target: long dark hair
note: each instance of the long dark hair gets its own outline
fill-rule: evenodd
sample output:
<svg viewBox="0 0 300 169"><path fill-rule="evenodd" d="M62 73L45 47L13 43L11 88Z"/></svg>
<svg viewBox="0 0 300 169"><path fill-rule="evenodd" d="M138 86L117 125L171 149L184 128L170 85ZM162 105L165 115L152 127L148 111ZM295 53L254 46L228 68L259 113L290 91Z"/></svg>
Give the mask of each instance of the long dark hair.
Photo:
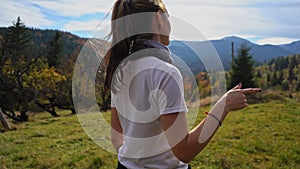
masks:
<svg viewBox="0 0 300 169"><path fill-rule="evenodd" d="M130 31L135 25L128 24L119 25L115 25L113 21L128 15L139 13L150 12L157 12L160 10L163 12L167 12L166 8L162 0L117 0L115 3L113 8L111 21L112 21L111 27L111 31L108 37L112 37L112 45L110 49L105 57L106 71L105 86L106 92L109 92L111 87L113 76L115 71L119 65L126 57L130 55L132 46L134 41L139 38L146 39L152 39L154 35L152 34L142 34L136 35L120 40L118 37L119 30L117 29L122 29L123 32ZM142 24L147 24L146 22ZM150 24L152 23L147 23Z"/></svg>

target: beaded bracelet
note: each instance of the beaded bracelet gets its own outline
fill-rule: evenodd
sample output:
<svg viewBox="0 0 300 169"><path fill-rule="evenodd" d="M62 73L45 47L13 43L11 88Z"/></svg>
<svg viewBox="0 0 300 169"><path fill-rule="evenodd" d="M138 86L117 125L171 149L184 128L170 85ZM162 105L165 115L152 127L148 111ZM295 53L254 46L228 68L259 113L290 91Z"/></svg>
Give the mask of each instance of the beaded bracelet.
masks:
<svg viewBox="0 0 300 169"><path fill-rule="evenodd" d="M222 126L222 122L213 114L206 112L205 113L206 115L210 115L211 116L219 122L219 126Z"/></svg>

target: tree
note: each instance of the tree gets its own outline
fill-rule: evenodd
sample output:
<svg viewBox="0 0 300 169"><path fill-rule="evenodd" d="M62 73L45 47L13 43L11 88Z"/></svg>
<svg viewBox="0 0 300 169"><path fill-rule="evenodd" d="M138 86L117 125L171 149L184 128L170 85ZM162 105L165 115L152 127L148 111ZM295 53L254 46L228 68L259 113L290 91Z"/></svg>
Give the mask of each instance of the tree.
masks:
<svg viewBox="0 0 300 169"><path fill-rule="evenodd" d="M4 127L6 129L11 130L12 128L12 127L5 117L0 107L0 121Z"/></svg>
<svg viewBox="0 0 300 169"><path fill-rule="evenodd" d="M47 48L47 53L46 55L47 59L49 68L50 67L57 67L59 63L59 59L62 52L63 46L61 42L61 35L57 30L54 37L54 38L50 41Z"/></svg>
<svg viewBox="0 0 300 169"><path fill-rule="evenodd" d="M258 69L256 77L259 78L261 78L262 77L260 69L259 71Z"/></svg>
<svg viewBox="0 0 300 169"><path fill-rule="evenodd" d="M299 92L300 90L300 81L298 76L296 87L296 91Z"/></svg>
<svg viewBox="0 0 300 169"><path fill-rule="evenodd" d="M0 59L4 58L3 57L4 53L3 47L4 49L4 42L5 44L3 36L0 35ZM1 60L1 61L2 61L3 60Z"/></svg>
<svg viewBox="0 0 300 169"><path fill-rule="evenodd" d="M273 76L271 84L273 85L271 86L275 86L281 83L280 82L279 78L277 78L277 73L275 69L273 72Z"/></svg>
<svg viewBox="0 0 300 169"><path fill-rule="evenodd" d="M298 66L297 59L296 60L296 55L293 55L291 58L291 60L290 67L294 68L294 67Z"/></svg>
<svg viewBox="0 0 300 169"><path fill-rule="evenodd" d="M64 80L64 77L57 73L54 67L49 68L46 60L41 57L44 55L33 50L31 38L27 31L27 29L19 17L8 30L3 42L4 42L1 48L0 79L0 106L2 109L4 114L13 119L19 121L28 121L28 112L30 108L29 104L42 97L51 95L54 90L56 90L56 84ZM20 115L15 114L15 110L20 110Z"/></svg>
<svg viewBox="0 0 300 169"><path fill-rule="evenodd" d="M75 67L75 63L78 56L81 50L81 47L77 47L71 54L66 61L63 62L60 66L61 68L59 69L66 78L66 80L58 84L59 92L57 93L56 94L55 98L56 104L58 108L63 109L69 110L73 113L71 114L76 114L76 113L73 102L72 89L73 91L72 86L73 68Z"/></svg>
<svg viewBox="0 0 300 169"><path fill-rule="evenodd" d="M53 98L55 97L56 93L60 93L58 86L58 84L66 80L66 78L58 73L56 71L54 67L48 68L48 66L45 66L44 68L39 71L32 72L31 76L33 81L32 80L31 84L35 91L36 92L35 103L42 108L51 114L52 116L57 117L59 116L55 110L56 105ZM50 103L43 103L41 102L46 100L50 101L48 102Z"/></svg>
<svg viewBox="0 0 300 169"><path fill-rule="evenodd" d="M24 77L31 67L35 60L32 55L29 55L30 45L30 35L26 32L25 24L21 20L19 16L15 22L13 22L13 26L9 27L6 36L6 40L2 50L3 50L2 54L3 53L1 65L1 78L2 90L1 95L8 96L11 100L5 102L6 104L0 105L10 110L12 117L20 120L21 121L26 121L28 118L27 113L29 108L28 101L33 98L33 93L27 88L28 84L24 81ZM18 103L20 107L20 114L18 118L14 113L14 109Z"/></svg>
<svg viewBox="0 0 300 169"><path fill-rule="evenodd" d="M40 78L38 79L42 79L46 80L46 83L41 82L39 85L43 84L42 87L35 89L39 92L39 96L36 100L35 98L35 103L44 110L51 114L52 116L56 117L60 116L56 113L55 107L58 107L57 96L61 93L63 92L59 86L61 86L58 84L64 83L66 80L65 76L56 72L56 70L59 64L59 59L62 53L63 47L61 43L61 34L57 30L52 40L51 39L48 45L47 44L46 55L47 63L49 68L45 68L44 70L40 72L42 74L38 74L35 76ZM55 77L50 82L49 79L50 77ZM47 76L48 80L45 79Z"/></svg>
<svg viewBox="0 0 300 169"><path fill-rule="evenodd" d="M247 88L249 87L253 87L256 85L253 79L254 79L254 66L253 68L254 61L252 60L252 56L250 53L251 48L246 45L247 44L242 44L239 50L238 51L238 55L236 59L235 57L235 61L231 71L230 74L231 76L229 89L237 85L239 82L243 83L243 87Z"/></svg>
<svg viewBox="0 0 300 169"><path fill-rule="evenodd" d="M294 86L293 84L295 83L293 83L295 79L296 81L297 79L297 78L294 72L294 70L292 66L292 64L289 70L288 80L290 85L290 94L292 94Z"/></svg>
<svg viewBox="0 0 300 169"><path fill-rule="evenodd" d="M288 79L290 82L291 84L292 82L292 81L296 79L296 75L295 75L293 67L290 67L289 72Z"/></svg>
<svg viewBox="0 0 300 169"><path fill-rule="evenodd" d="M56 107L60 109L70 110L73 114L77 114L73 105L72 90L72 76L73 70L75 63L77 57L80 52L81 48L77 47L73 52L68 58L68 59L61 64L55 69L58 70L60 77L61 75L59 82L58 80L55 86L53 85L52 89L47 91L48 92L41 93L41 96L36 99L35 102L37 105L54 116L58 116L58 115L55 110L55 106ZM51 67L52 70L55 67Z"/></svg>

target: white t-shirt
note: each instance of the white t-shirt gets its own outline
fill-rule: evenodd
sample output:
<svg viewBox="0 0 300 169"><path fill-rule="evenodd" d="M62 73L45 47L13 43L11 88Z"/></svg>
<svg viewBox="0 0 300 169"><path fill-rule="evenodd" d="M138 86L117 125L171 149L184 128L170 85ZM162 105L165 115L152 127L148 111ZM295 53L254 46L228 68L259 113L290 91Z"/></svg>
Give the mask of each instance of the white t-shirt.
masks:
<svg viewBox="0 0 300 169"><path fill-rule="evenodd" d="M121 64L117 70L115 78L112 84L117 91L111 93L111 106L117 109L124 136L124 143L120 148L118 158L121 164L131 169L143 168L160 169L168 168L185 169L189 166L183 163L177 159L171 150L171 148L164 134L161 123L159 118L161 115L180 112L187 112L187 109L184 98L183 83L182 77L178 69L172 65L161 60L155 57L150 56L126 61L126 64Z"/></svg>

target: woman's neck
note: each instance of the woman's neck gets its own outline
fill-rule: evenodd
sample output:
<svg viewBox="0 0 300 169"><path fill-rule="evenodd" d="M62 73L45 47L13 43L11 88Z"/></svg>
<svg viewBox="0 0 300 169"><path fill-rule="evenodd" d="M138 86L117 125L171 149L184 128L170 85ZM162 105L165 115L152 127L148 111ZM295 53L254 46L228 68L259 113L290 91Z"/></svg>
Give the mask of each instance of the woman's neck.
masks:
<svg viewBox="0 0 300 169"><path fill-rule="evenodd" d="M157 35L155 36L154 36L152 40L156 41L156 42L160 43L165 46L168 46L169 44L169 37L164 35Z"/></svg>

